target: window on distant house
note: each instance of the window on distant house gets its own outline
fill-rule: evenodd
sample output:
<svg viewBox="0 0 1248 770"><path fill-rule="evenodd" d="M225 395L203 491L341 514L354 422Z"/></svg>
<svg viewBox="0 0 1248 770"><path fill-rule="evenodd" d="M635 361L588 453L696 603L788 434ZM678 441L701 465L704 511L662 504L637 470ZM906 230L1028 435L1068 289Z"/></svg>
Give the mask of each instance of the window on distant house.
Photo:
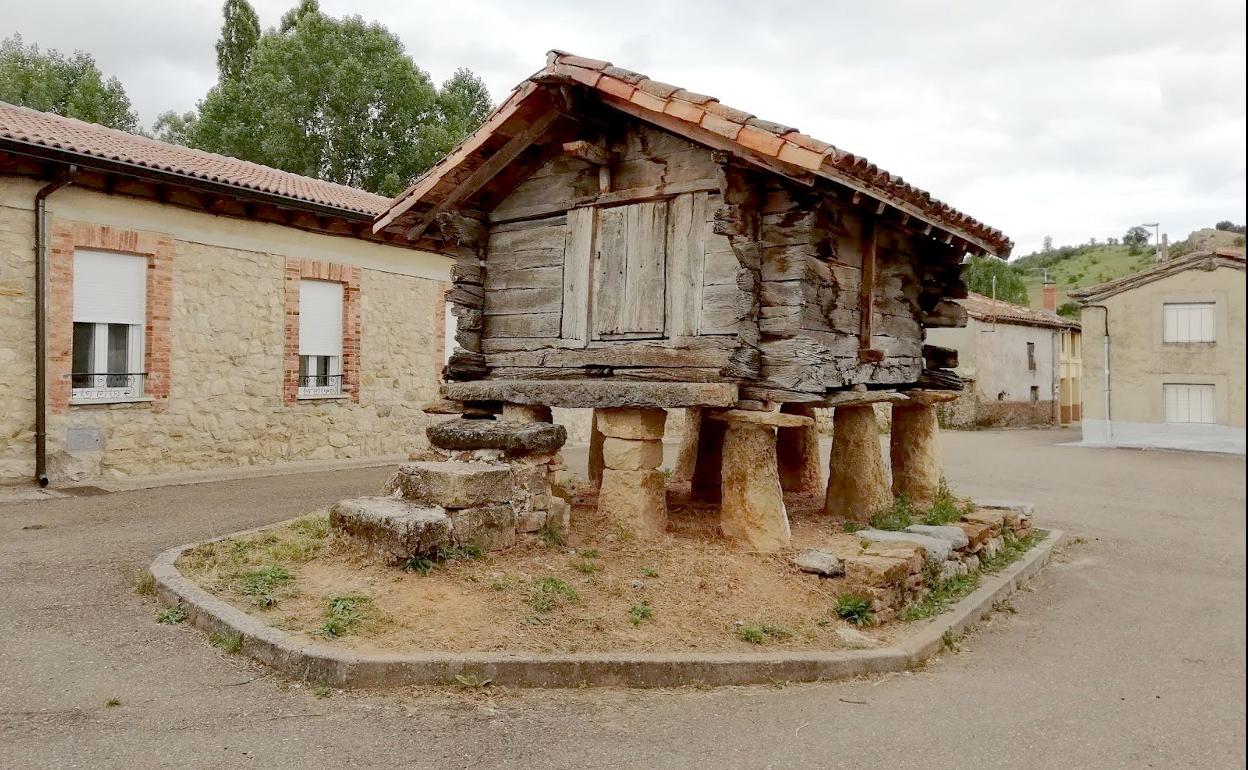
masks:
<svg viewBox="0 0 1248 770"><path fill-rule="evenodd" d="M343 305L343 285L338 282L302 279L300 283L299 308L299 349L298 398L322 398L342 395Z"/></svg>
<svg viewBox="0 0 1248 770"><path fill-rule="evenodd" d="M1030 395L1031 403L1035 404L1039 402L1040 398L1040 390L1039 386L1030 386Z"/></svg>
<svg viewBox="0 0 1248 770"><path fill-rule="evenodd" d="M1163 343L1215 343L1215 303L1164 303L1163 308Z"/></svg>
<svg viewBox="0 0 1248 770"><path fill-rule="evenodd" d="M146 323L146 290L147 258L143 256L79 249L74 251L73 304L73 334L71 354L71 399L76 403L121 401L141 398L144 394L144 342Z"/></svg>
<svg viewBox="0 0 1248 770"><path fill-rule="evenodd" d="M1166 423L1199 423L1210 424L1215 422L1214 397L1214 384L1163 384L1164 417Z"/></svg>
<svg viewBox="0 0 1248 770"><path fill-rule="evenodd" d="M1027 351L1028 365L1029 371L1034 371L1037 369L1035 353L1035 342L1026 342Z"/></svg>

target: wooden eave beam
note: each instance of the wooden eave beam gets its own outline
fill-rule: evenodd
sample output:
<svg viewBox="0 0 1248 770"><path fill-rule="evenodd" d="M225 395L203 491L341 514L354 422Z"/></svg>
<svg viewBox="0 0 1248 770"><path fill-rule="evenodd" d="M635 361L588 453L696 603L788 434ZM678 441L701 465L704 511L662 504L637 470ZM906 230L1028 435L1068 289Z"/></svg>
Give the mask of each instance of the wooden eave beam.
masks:
<svg viewBox="0 0 1248 770"><path fill-rule="evenodd" d="M467 199L493 177L499 173L540 136L559 118L559 113L550 110L541 114L528 126L509 140L496 152L451 191L437 204L421 215L415 224L405 234L408 239L415 240L423 234L437 215L445 211L457 202Z"/></svg>
<svg viewBox="0 0 1248 770"><path fill-rule="evenodd" d="M609 166L616 162L615 154L607 150L601 145L584 140L578 140L564 143L561 148L565 154L578 158L593 165L602 166Z"/></svg>

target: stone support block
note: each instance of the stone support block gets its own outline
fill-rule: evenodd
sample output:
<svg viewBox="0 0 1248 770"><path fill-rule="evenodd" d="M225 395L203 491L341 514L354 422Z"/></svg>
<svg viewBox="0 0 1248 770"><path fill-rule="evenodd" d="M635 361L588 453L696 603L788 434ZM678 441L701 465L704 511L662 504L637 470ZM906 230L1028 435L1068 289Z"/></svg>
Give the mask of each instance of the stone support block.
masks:
<svg viewBox="0 0 1248 770"><path fill-rule="evenodd" d="M513 493L512 469L504 464L469 463L452 461L432 462L427 461L403 464L387 482L384 490L423 505L458 509L511 501Z"/></svg>
<svg viewBox="0 0 1248 770"><path fill-rule="evenodd" d="M330 508L329 521L332 529L346 535L389 561L399 561L413 555L433 553L437 548L452 544L454 537L452 521L444 509L437 507L424 507L396 497L362 497L339 501Z"/></svg>
<svg viewBox="0 0 1248 770"><path fill-rule="evenodd" d="M497 504L457 510L449 512L456 544L461 545L475 545L483 551L491 551L503 549L514 544L516 531L516 516L511 504Z"/></svg>
<svg viewBox="0 0 1248 770"><path fill-rule="evenodd" d="M604 436L617 438L637 440L662 440L666 421L666 413L663 409L627 408L609 408L595 410L597 428Z"/></svg>
<svg viewBox="0 0 1248 770"><path fill-rule="evenodd" d="M845 579L852 584L876 587L889 587L904 582L909 573L907 559L861 554L847 557L842 560L845 570Z"/></svg>
<svg viewBox="0 0 1248 770"><path fill-rule="evenodd" d="M768 426L732 421L727 429L723 443L723 453L720 522L721 532L727 538L761 552L773 552L788 547L790 540L790 528L777 470L776 443L774 429Z"/></svg>
<svg viewBox="0 0 1248 770"><path fill-rule="evenodd" d="M837 407L833 416L833 441L829 464L829 479L825 500L825 510L828 514L858 521L866 521L875 512L890 505L892 500L885 474L884 463L880 445L880 433L874 409L871 405Z"/></svg>
<svg viewBox="0 0 1248 770"><path fill-rule="evenodd" d="M659 470L623 470L604 468L598 500L598 510L608 520L643 538L657 537L666 530L667 518L665 479Z"/></svg>
<svg viewBox="0 0 1248 770"><path fill-rule="evenodd" d="M893 480L892 491L895 497L905 496L915 508L926 509L933 505L940 490L941 459L938 417L935 406L916 402L893 405L890 443L890 453Z"/></svg>
<svg viewBox="0 0 1248 770"><path fill-rule="evenodd" d="M634 440L611 437L605 437L603 445L603 459L605 467L620 470L646 470L658 468L662 464L663 454L662 441L646 440Z"/></svg>
<svg viewBox="0 0 1248 770"><path fill-rule="evenodd" d="M811 424L795 427L779 427L777 435L777 456L781 486L787 492L816 494L824 490L819 457L819 443L817 427L814 422L815 408L799 403L784 403L781 408L782 413L811 418Z"/></svg>
<svg viewBox="0 0 1248 770"><path fill-rule="evenodd" d="M692 480L698 452L699 435L703 416L703 410L699 408L687 408L685 412L685 419L683 431L676 461L670 478L676 482L688 482Z"/></svg>
<svg viewBox="0 0 1248 770"><path fill-rule="evenodd" d="M506 403L503 407L499 418L502 422L523 424L530 423L554 423L550 407L538 405L530 405Z"/></svg>

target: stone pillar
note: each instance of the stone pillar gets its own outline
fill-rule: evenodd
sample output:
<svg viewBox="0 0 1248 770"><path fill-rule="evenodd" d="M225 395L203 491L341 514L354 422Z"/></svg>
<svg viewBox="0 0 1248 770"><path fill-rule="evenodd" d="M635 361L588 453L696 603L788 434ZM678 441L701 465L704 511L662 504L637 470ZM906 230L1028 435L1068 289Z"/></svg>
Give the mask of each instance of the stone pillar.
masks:
<svg viewBox="0 0 1248 770"><path fill-rule="evenodd" d="M662 409L611 408L594 411L596 426L602 437L602 477L597 509L607 518L643 538L653 538L663 534L667 526L666 480L659 468L662 461L662 443L666 414Z"/></svg>
<svg viewBox="0 0 1248 770"><path fill-rule="evenodd" d="M790 540L790 529L777 467L776 437L775 428L777 422L786 427L803 427L797 420L813 423L810 418L769 412L732 411L714 414L711 419L727 421L728 426L723 440L722 492L720 522L722 534L728 539L744 544L757 551L773 552L788 547Z"/></svg>
<svg viewBox="0 0 1248 770"><path fill-rule="evenodd" d="M594 410L591 419L591 428L588 452L588 467L587 472L589 480L597 485L601 484L603 467L603 435L598 428L598 410Z"/></svg>
<svg viewBox="0 0 1248 770"><path fill-rule="evenodd" d="M696 464L699 436L702 420L702 409L695 407L685 409L685 428L681 438L677 459L671 475L671 480L677 482L688 482L692 480Z"/></svg>
<svg viewBox="0 0 1248 770"><path fill-rule="evenodd" d="M777 450L780 483L785 492L818 493L824 489L820 469L818 429L814 407L799 403L786 403L781 405L781 413L806 417L812 420L811 424L798 427L779 427L777 437Z"/></svg>
<svg viewBox="0 0 1248 770"><path fill-rule="evenodd" d="M825 500L825 512L864 523L875 512L890 505L892 500L886 478L880 442L880 432L872 404L836 406L833 417L833 438L829 466L829 478Z"/></svg>
<svg viewBox="0 0 1248 770"><path fill-rule="evenodd" d="M938 415L936 404L956 397L956 393L919 391L908 392L909 401L893 405L890 451L893 481L892 492L895 497L905 495L916 508L928 508L934 503L940 487L941 471L941 458Z"/></svg>
<svg viewBox="0 0 1248 770"><path fill-rule="evenodd" d="M691 479L691 497L696 500L715 502L720 499L721 489L721 473L723 445L726 427L723 422L709 419L704 412L699 422L696 440L696 456Z"/></svg>

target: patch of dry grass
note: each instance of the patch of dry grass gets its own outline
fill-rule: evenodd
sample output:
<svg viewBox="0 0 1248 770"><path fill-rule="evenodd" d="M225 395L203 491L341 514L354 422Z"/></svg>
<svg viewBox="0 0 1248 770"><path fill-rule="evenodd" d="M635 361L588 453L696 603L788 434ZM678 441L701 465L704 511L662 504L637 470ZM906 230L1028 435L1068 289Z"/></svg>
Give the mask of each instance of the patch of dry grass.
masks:
<svg viewBox="0 0 1248 770"><path fill-rule="evenodd" d="M507 550L483 554L480 558L439 561L425 575L390 565L330 534L324 516L238 539L205 545L185 555L178 567L210 591L286 630L360 651L530 651L537 652L730 650L787 649L828 649L843 646L834 631L843 624L834 611L838 595L846 590L842 580L821 578L798 571L789 561L791 554L758 554L725 542L718 534L716 508L673 494L670 500L670 533L655 542L637 540L599 517L592 497L578 498L565 542L529 535ZM852 538L823 516L820 501L791 503L795 549L825 545L830 538ZM289 589L271 607L258 606L244 591L244 575L279 565L290 574ZM343 635L323 633L327 606L336 597L366 597L367 619ZM744 637L738 631L745 626L784 631ZM872 628L871 633L886 639L890 631Z"/></svg>

